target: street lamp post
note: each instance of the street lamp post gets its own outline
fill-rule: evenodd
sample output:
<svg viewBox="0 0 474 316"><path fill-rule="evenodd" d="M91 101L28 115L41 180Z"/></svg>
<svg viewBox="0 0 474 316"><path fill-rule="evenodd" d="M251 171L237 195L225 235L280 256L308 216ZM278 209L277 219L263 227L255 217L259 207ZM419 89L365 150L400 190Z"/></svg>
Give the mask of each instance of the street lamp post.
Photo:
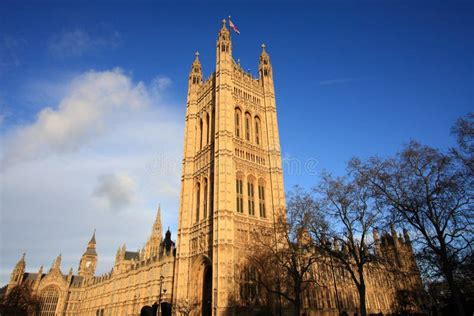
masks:
<svg viewBox="0 0 474 316"><path fill-rule="evenodd" d="M160 279L160 289L158 302L158 306L156 314L157 316L161 315L161 308L162 292L162 285L164 277L161 274ZM166 288L164 291L166 292Z"/></svg>
<svg viewBox="0 0 474 316"><path fill-rule="evenodd" d="M337 286L336 281L333 264L332 256L330 250L329 252L331 269L332 272L334 285L336 298L336 305L338 310L338 314L341 315L341 311L339 299ZM331 243L329 241L328 246L331 247L332 247Z"/></svg>

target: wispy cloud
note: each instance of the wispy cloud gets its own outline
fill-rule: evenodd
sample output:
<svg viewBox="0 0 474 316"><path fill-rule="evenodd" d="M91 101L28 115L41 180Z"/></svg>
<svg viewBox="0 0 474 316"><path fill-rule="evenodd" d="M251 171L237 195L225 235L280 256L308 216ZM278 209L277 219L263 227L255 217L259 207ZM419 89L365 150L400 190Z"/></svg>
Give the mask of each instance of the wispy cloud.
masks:
<svg viewBox="0 0 474 316"><path fill-rule="evenodd" d="M2 161L2 166L7 167L14 163L38 158L55 153L66 153L75 151L104 132L106 126L105 119L120 107L124 110L148 106L150 102L146 89L142 83L135 84L118 69L112 71L100 72L90 71L74 79L69 88L69 93L60 103L57 109L49 107L43 109L39 114L35 123L16 130L10 138L6 140L6 151Z"/></svg>
<svg viewBox="0 0 474 316"><path fill-rule="evenodd" d="M368 78L360 77L347 77L345 78L339 78L324 80L319 82L319 85L323 86L326 85L342 84L345 83L363 81L368 80Z"/></svg>
<svg viewBox="0 0 474 316"><path fill-rule="evenodd" d="M109 209L115 211L120 211L121 209L130 205L134 202L135 198L136 182L127 173L110 174L103 174L98 177L98 185L94 192L94 196L98 197L101 201L106 203Z"/></svg>
<svg viewBox="0 0 474 316"><path fill-rule="evenodd" d="M55 35L51 38L48 44L48 49L53 55L61 57L66 57L70 56L77 57L93 53L97 53L101 50L108 48L114 48L118 47L121 41L121 36L119 32L115 30L106 29L96 33L89 32L83 29L77 28L77 29L65 31Z"/></svg>
<svg viewBox="0 0 474 316"><path fill-rule="evenodd" d="M89 71L75 77L61 90L54 105L41 111L36 120L6 131L0 134L0 158L9 162L0 169L2 193L0 230L3 238L0 244L0 266L12 269L20 254L27 251L28 270L34 271L42 264L48 265L59 252L63 252L63 267L67 270L71 265L75 268L93 229L97 227L97 233L100 261L98 268L99 274L112 268L116 247L126 242L131 250L145 242L156 213L155 208L161 202L163 222L176 228L179 190L179 164L182 148L183 114L180 108L167 105L164 98L151 91L153 84L134 81L125 71L116 69L107 71ZM0 271L0 284L7 282L8 275ZM163 161L150 167L150 161L156 161L157 157L167 157ZM48 247L42 248L34 241L41 239ZM30 227L23 235L15 234L25 227Z"/></svg>

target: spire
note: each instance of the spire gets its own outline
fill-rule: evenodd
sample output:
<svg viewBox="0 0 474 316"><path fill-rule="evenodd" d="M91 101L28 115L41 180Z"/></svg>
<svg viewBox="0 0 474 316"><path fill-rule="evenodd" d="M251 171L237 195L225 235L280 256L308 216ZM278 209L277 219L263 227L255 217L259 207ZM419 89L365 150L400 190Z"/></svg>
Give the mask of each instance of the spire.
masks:
<svg viewBox="0 0 474 316"><path fill-rule="evenodd" d="M159 204L158 208L155 221L153 227L152 232L152 236L154 236L159 237L160 241L162 237L162 233L161 214L161 207Z"/></svg>
<svg viewBox="0 0 474 316"><path fill-rule="evenodd" d="M229 32L226 26L226 20L225 17L222 21L222 26L220 32L227 31L227 33Z"/></svg>
<svg viewBox="0 0 474 316"><path fill-rule="evenodd" d="M14 270L17 271L24 271L24 270L26 266L25 255L27 254L23 253L19 260L16 264Z"/></svg>
<svg viewBox="0 0 474 316"><path fill-rule="evenodd" d="M267 45L263 44L261 46L262 50L259 59L259 76L260 80L265 79L272 79L272 69L270 61L270 57L266 51L266 46Z"/></svg>
<svg viewBox="0 0 474 316"><path fill-rule="evenodd" d="M411 245L411 242L409 234L407 229L403 228L403 230L404 240L406 244Z"/></svg>
<svg viewBox="0 0 474 316"><path fill-rule="evenodd" d="M26 264L25 259L26 254L24 253L23 253L16 265L17 266L21 265L25 265Z"/></svg>
<svg viewBox="0 0 474 316"><path fill-rule="evenodd" d="M87 245L86 251L84 252L83 256L86 255L97 255L96 250L96 230L94 229L92 236L90 240Z"/></svg>
<svg viewBox="0 0 474 316"><path fill-rule="evenodd" d="M216 49L216 64L218 69L221 61L229 67L231 66L232 58L232 47L231 36L229 31L226 26L226 21L224 18L222 21L222 26L218 34Z"/></svg>
<svg viewBox="0 0 474 316"><path fill-rule="evenodd" d="M195 58L192 64L191 70L189 76L189 86L191 87L196 85L200 85L202 82L202 67L199 58L199 53L197 50L195 53Z"/></svg>
<svg viewBox="0 0 474 316"><path fill-rule="evenodd" d="M378 232L376 228L375 227L372 231L373 237L375 243L379 243L379 236Z"/></svg>
<svg viewBox="0 0 474 316"><path fill-rule="evenodd" d="M202 67L199 59L199 55L200 55L198 51L196 51L195 54L195 58L193 62L192 67L194 69L202 69Z"/></svg>
<svg viewBox="0 0 474 316"><path fill-rule="evenodd" d="M60 269L61 262L62 258L62 256L63 255L59 254L54 261L52 266L50 270L56 269Z"/></svg>
<svg viewBox="0 0 474 316"><path fill-rule="evenodd" d="M94 244L92 245L96 245L96 240L95 236L96 232L96 229L94 229L93 234L90 241L89 240L89 245Z"/></svg>
<svg viewBox="0 0 474 316"><path fill-rule="evenodd" d="M25 253L23 253L19 260L16 264L12 272L11 277L10 283L20 283L23 277L23 275L25 271L26 266L25 259Z"/></svg>

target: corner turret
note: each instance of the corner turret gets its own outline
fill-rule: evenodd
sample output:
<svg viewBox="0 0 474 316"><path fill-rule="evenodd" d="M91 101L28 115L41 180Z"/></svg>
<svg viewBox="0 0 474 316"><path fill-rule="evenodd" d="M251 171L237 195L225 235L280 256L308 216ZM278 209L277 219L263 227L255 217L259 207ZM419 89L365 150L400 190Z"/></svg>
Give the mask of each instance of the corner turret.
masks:
<svg viewBox="0 0 474 316"><path fill-rule="evenodd" d="M222 26L219 32L216 47L216 70L219 71L222 67L231 66L232 58L232 45L231 36L229 31L226 26L226 21L224 18L222 21Z"/></svg>
<svg viewBox="0 0 474 316"><path fill-rule="evenodd" d="M192 91L201 86L203 81L202 66L199 59L199 52L195 52L195 58L192 64L191 70L189 74L188 85L188 92Z"/></svg>
<svg viewBox="0 0 474 316"><path fill-rule="evenodd" d="M26 266L25 257L25 253L23 253L19 260L16 264L11 275L10 283L8 284L15 285L20 284L22 281Z"/></svg>

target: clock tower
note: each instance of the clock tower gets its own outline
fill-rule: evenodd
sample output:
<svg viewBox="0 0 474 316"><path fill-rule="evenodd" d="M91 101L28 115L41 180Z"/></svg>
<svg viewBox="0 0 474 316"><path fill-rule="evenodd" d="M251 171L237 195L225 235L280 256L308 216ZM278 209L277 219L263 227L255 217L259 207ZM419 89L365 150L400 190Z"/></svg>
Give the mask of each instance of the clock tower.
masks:
<svg viewBox="0 0 474 316"><path fill-rule="evenodd" d="M96 243L95 236L95 229L92 237L87 246L87 248L83 255L82 255L79 266L78 273L79 276L89 277L94 276L97 263Z"/></svg>

